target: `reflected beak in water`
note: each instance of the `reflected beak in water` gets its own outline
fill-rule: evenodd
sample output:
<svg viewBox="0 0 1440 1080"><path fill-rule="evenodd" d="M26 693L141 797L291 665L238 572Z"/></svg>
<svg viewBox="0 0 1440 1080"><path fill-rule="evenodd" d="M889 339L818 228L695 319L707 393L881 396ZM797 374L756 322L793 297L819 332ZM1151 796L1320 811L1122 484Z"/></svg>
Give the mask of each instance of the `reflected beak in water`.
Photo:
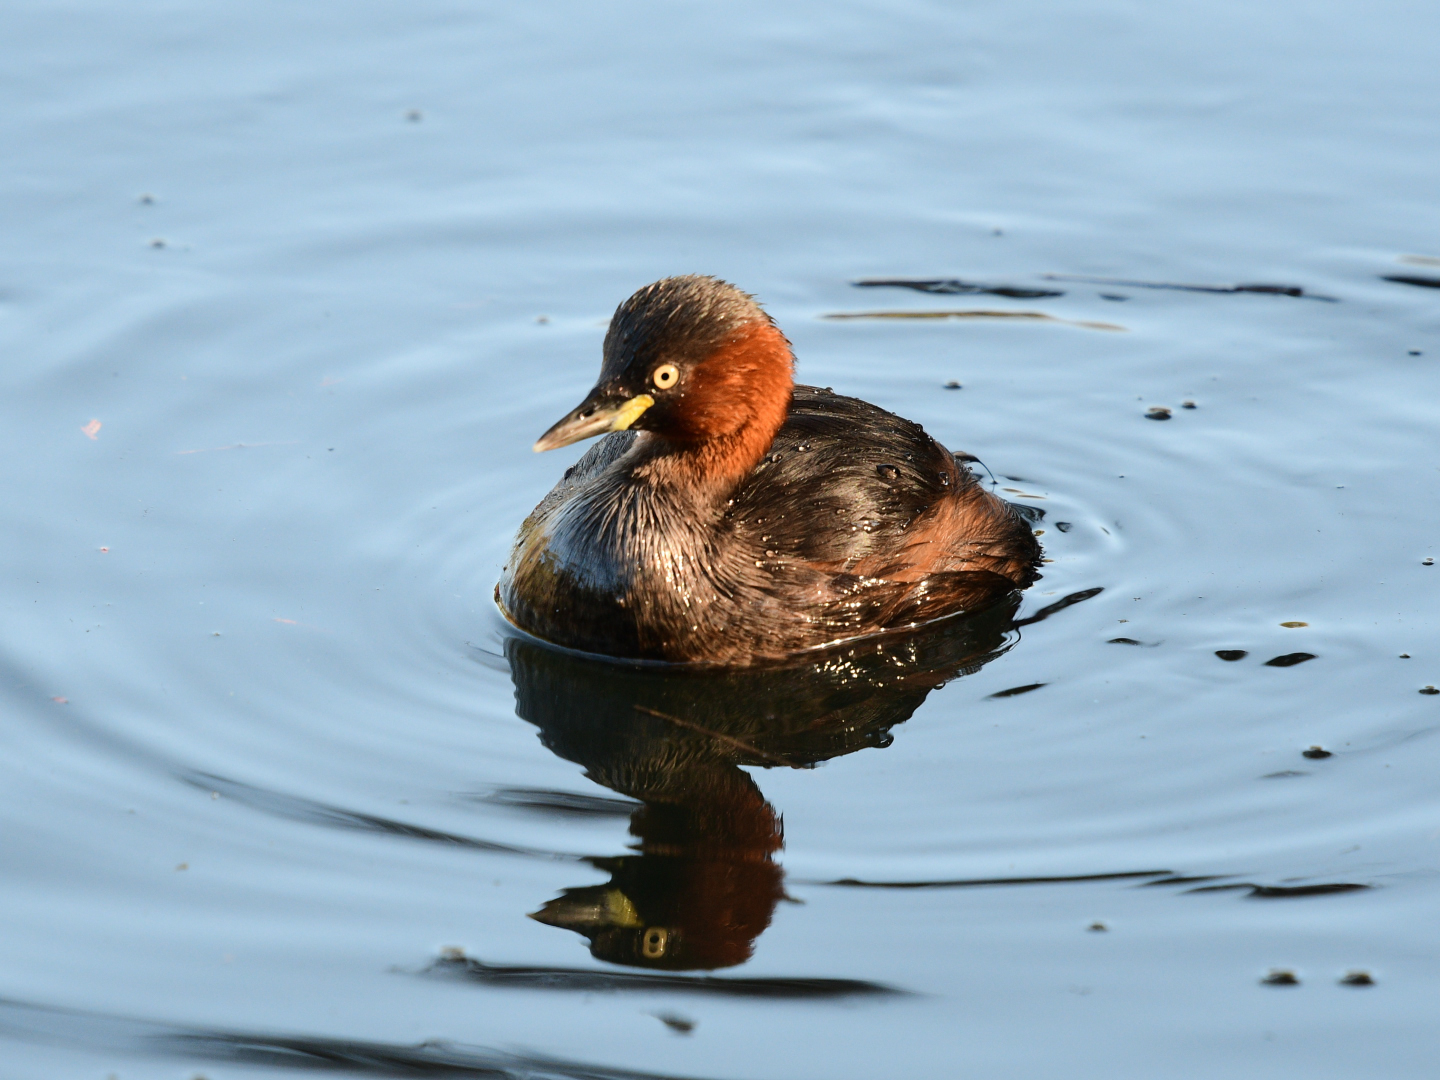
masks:
<svg viewBox="0 0 1440 1080"><path fill-rule="evenodd" d="M540 910L529 914L530 918L548 925L584 933L617 926L631 928L642 926L643 921L630 899L618 889L597 886L578 889L566 890L565 894L544 904Z"/></svg>
<svg viewBox="0 0 1440 1080"><path fill-rule="evenodd" d="M626 430L648 409L654 404L654 400L648 393L626 398L596 387L578 407L548 430L533 446L535 453L562 447L601 434Z"/></svg>

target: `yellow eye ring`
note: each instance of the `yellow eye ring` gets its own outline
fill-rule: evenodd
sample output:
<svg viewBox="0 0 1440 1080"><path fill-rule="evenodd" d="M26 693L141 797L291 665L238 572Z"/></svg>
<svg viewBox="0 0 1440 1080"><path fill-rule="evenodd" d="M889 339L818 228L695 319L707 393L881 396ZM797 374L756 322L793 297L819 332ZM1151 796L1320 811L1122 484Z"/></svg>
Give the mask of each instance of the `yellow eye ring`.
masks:
<svg viewBox="0 0 1440 1080"><path fill-rule="evenodd" d="M675 365L666 363L656 368L652 375L652 382L658 389L667 389L674 386L678 382L679 372Z"/></svg>

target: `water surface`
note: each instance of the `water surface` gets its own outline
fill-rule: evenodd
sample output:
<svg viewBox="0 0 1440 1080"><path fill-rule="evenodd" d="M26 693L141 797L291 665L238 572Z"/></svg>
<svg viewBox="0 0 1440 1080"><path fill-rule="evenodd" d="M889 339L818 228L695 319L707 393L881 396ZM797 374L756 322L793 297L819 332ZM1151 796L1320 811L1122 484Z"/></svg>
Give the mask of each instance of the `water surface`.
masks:
<svg viewBox="0 0 1440 1080"><path fill-rule="evenodd" d="M0 182L0 432L7 468L0 825L0 1037L6 1076L271 1076L324 1067L349 1075L797 1077L1122 1075L1425 1076L1437 1050L1440 709L1440 554L1440 292L1435 54L1440 18L1432 4L1048 3L775 5L475 5L10 4L0 16L7 168ZM509 638L489 598L515 526L583 447L537 457L528 446L591 385L607 316L636 286L684 271L717 273L758 294L795 344L802 379L897 410L986 464L1006 496L1044 512L1045 576L1012 612L771 677L700 682L578 662ZM862 278L958 279L999 293L854 286ZM1199 291L1151 285L1286 286L1294 291ZM827 318L839 314L979 312L941 318Z"/></svg>

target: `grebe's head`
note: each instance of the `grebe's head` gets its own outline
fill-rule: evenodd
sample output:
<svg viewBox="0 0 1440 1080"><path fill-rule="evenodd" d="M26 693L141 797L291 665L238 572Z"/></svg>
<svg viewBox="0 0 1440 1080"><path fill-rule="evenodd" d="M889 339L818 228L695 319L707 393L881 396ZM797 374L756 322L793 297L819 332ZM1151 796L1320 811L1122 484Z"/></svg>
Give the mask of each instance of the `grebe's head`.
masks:
<svg viewBox="0 0 1440 1080"><path fill-rule="evenodd" d="M542 452L607 432L634 429L648 431L681 446L725 445L724 458L743 473L762 457L787 415L793 383L793 358L788 341L752 297L728 283L709 276L689 275L662 279L638 291L618 307L605 338L600 379L581 404L543 435L533 449Z"/></svg>

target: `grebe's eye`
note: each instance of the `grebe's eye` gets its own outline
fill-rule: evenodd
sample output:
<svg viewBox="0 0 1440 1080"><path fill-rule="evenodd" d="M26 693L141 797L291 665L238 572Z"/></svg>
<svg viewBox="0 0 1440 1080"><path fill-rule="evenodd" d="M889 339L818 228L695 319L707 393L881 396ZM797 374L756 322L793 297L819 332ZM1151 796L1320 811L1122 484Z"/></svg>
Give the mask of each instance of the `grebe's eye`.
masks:
<svg viewBox="0 0 1440 1080"><path fill-rule="evenodd" d="M652 375L652 380L655 386L660 389L667 389L675 385L678 380L679 371L674 364L664 364L655 369Z"/></svg>
<svg viewBox="0 0 1440 1080"><path fill-rule="evenodd" d="M666 929L658 927L652 927L645 931L642 941L642 954L649 959L658 959L664 957L669 935Z"/></svg>

